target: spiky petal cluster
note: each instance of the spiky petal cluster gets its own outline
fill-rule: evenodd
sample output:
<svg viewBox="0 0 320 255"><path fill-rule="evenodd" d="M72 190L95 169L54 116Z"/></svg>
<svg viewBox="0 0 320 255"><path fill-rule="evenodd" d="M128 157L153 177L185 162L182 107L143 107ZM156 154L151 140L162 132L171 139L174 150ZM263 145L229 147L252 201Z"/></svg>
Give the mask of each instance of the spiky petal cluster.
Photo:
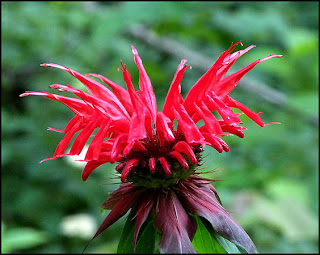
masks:
<svg viewBox="0 0 320 255"><path fill-rule="evenodd" d="M254 44L243 50L232 53L238 43L236 43L223 53L213 65L195 84L184 99L181 94L181 82L185 71L190 67L185 64L187 60L182 60L175 74L166 98L162 111L157 112L156 98L151 83L136 49L131 45L134 56L134 60L139 70L139 91L135 91L130 75L125 65L121 62L121 69L127 90L104 77L100 75L91 73L85 76L67 67L50 63L41 64L46 67L55 67L67 71L85 85L89 93L84 92L69 85L52 84L50 88L71 92L79 98L72 98L46 92L36 92L28 91L19 96L40 95L58 101L68 106L75 114L63 131L49 127L48 129L66 134L56 148L53 157L44 160L57 158L68 155L79 155L93 132L97 129L86 154L84 159L87 163L82 174L83 181L87 179L94 169L107 162L120 162L117 169L121 174L121 180L124 182L133 168L147 168L150 172L161 171L168 175L172 175L172 166L177 162L185 169L189 169L190 164L196 164L198 160L195 154L201 146L208 145L213 147L220 152L229 150L228 146L221 137L231 133L240 137L244 137L242 122L237 113L232 112L231 108L236 108L240 110L260 126L266 125L257 114L228 95L234 89L240 79L257 64L268 59L280 57L282 55L273 55L257 60L246 67L231 75L224 77L229 69L239 57L254 47ZM112 91L97 81L86 76L93 76L99 78L110 87ZM65 151L72 138L78 131L79 133L73 142L70 150L67 154ZM205 122L200 128L196 125L201 119ZM177 127L172 126L175 118L178 122ZM222 118L217 118L213 112L218 113Z"/></svg>

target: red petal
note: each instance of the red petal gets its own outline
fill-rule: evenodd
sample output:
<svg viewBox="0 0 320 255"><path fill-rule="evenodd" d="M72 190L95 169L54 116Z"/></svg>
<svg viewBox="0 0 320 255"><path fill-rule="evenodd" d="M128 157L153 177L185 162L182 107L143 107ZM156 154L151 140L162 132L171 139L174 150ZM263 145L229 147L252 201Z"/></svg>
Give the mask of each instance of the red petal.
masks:
<svg viewBox="0 0 320 255"><path fill-rule="evenodd" d="M161 135L160 138L163 137L164 137L165 141L170 142L174 141L175 140L175 136L173 135L172 128L172 121L166 116L161 112L158 112L157 117L157 122L156 124L157 132L162 134ZM164 144L164 141L161 142Z"/></svg>
<svg viewBox="0 0 320 255"><path fill-rule="evenodd" d="M186 160L180 153L176 151L172 151L170 154L170 156L178 160L178 161L183 168L187 170L188 168L189 170L189 166Z"/></svg>
<svg viewBox="0 0 320 255"><path fill-rule="evenodd" d="M87 163L82 173L82 177L83 181L86 181L90 174L99 166L107 162L103 161L93 160L95 161L91 161Z"/></svg>
<svg viewBox="0 0 320 255"><path fill-rule="evenodd" d="M208 106L210 110L217 110L218 112L224 120L226 124L231 125L237 123L243 124L242 123L242 122L238 115L233 112L216 94L212 91L207 94L206 93L206 98L205 102Z"/></svg>
<svg viewBox="0 0 320 255"><path fill-rule="evenodd" d="M87 141L94 130L94 129L98 127L99 119L95 119L86 124L86 125L83 130L79 133L77 137L74 141L69 154L72 155L79 155L81 152Z"/></svg>
<svg viewBox="0 0 320 255"><path fill-rule="evenodd" d="M92 95L103 100L112 104L123 111L123 113L127 113L124 107L115 95L107 88L98 82L83 75L67 67L55 64L49 63L44 63L46 64L42 64L42 66L48 66L55 67L60 69L65 70L82 82L86 87Z"/></svg>
<svg viewBox="0 0 320 255"><path fill-rule="evenodd" d="M92 73L88 73L87 76L93 76L99 78L104 82L110 86L112 88L113 92L121 102L124 106L129 114L130 115L131 115L133 111L133 107L130 100L129 101L130 97L128 91L124 89L124 88L108 79L105 77L104 76Z"/></svg>
<svg viewBox="0 0 320 255"><path fill-rule="evenodd" d="M155 171L155 161L156 163L155 158L151 157L149 160L149 167L150 171Z"/></svg>
<svg viewBox="0 0 320 255"><path fill-rule="evenodd" d="M189 145L188 143L187 145L187 143L183 141L179 141L174 147L174 151L175 149L178 153L179 152L186 154L190 159L192 163L192 164L196 164L197 162L196 156L195 155L193 151Z"/></svg>
<svg viewBox="0 0 320 255"><path fill-rule="evenodd" d="M161 157L157 160L159 160L165 173L168 175L172 175L171 174L170 166L164 157Z"/></svg>
<svg viewBox="0 0 320 255"><path fill-rule="evenodd" d="M138 165L139 164L139 160L137 159L132 159L130 160L129 160L122 171L121 177L121 181L124 182L132 168Z"/></svg>
<svg viewBox="0 0 320 255"><path fill-rule="evenodd" d="M31 95L39 95L53 100L58 101L66 105L76 114L82 116L89 115L91 114L93 109L81 100L75 98L71 98L45 92L35 92L27 91L27 92L20 95L20 97L23 97Z"/></svg>
<svg viewBox="0 0 320 255"><path fill-rule="evenodd" d="M132 51L134 55L134 60L139 70L139 80L140 96L141 100L145 103L145 105L149 110L151 114L153 122L156 123L156 117L157 109L156 98L154 94L151 82L143 66L142 61L137 51L134 47L135 46L131 45Z"/></svg>
<svg viewBox="0 0 320 255"><path fill-rule="evenodd" d="M65 150L70 141L76 132L78 132L81 128L81 120L78 120L78 121L69 131L63 138L59 143L57 147L56 148L55 152L53 156L55 158L60 156Z"/></svg>
<svg viewBox="0 0 320 255"><path fill-rule="evenodd" d="M183 59L179 65L172 82L171 84L167 95L165 101L163 108L163 113L167 116L172 120L173 120L174 116L174 112L173 110L176 105L177 104L181 104L183 103L183 99L181 95L181 87L180 83L182 80L184 72L189 68L191 67L184 64L188 61Z"/></svg>
<svg viewBox="0 0 320 255"><path fill-rule="evenodd" d="M242 77L248 72L256 65L259 63L272 58L278 58L282 56L280 55L271 55L262 59L259 59L250 64L244 68L232 74L225 78L215 85L215 86L214 90L217 96L223 97L230 94L230 93L234 88Z"/></svg>
<svg viewBox="0 0 320 255"><path fill-rule="evenodd" d="M214 115L207 107L203 102L200 103L202 103L200 107L199 108L195 102L194 104L195 108L198 113L203 120L204 120L206 128L208 132L217 135L223 135L223 132L216 117Z"/></svg>
<svg viewBox="0 0 320 255"><path fill-rule="evenodd" d="M87 152L86 155L85 160L97 160L101 151L104 138L106 137L109 130L110 125L111 123L111 119L104 121L101 125L98 131L91 142Z"/></svg>
<svg viewBox="0 0 320 255"><path fill-rule="evenodd" d="M110 160L111 163L114 163L116 160L119 154L125 147L127 143L126 142L127 138L127 134L121 134L115 139L110 155L111 155Z"/></svg>
<svg viewBox="0 0 320 255"><path fill-rule="evenodd" d="M218 140L217 138L218 138L217 136L209 134L210 133L203 133L205 132L202 133L206 140L209 144L210 146L214 148L220 153L224 152L223 151L223 148L221 144Z"/></svg>
<svg viewBox="0 0 320 255"><path fill-rule="evenodd" d="M262 119L258 116L259 115L244 105L230 97L229 95L227 98L226 96L226 101L229 107L233 107L238 109L242 111L245 114L252 120L262 127L271 124L275 124L279 122L273 122L266 124L262 121Z"/></svg>
<svg viewBox="0 0 320 255"><path fill-rule="evenodd" d="M125 81L127 85L128 90L134 110L134 111L131 118L130 128L128 142L130 143L134 140L138 139L142 139L146 137L145 123L146 115L144 105L141 101L139 97L137 95L132 84L130 75L128 71L127 72L126 67L121 61L123 76Z"/></svg>
<svg viewBox="0 0 320 255"><path fill-rule="evenodd" d="M186 139L189 144L204 144L204 139L195 123L184 108L183 105L179 105L177 109L175 111L174 109L174 114L178 122L178 127L177 129L181 128Z"/></svg>

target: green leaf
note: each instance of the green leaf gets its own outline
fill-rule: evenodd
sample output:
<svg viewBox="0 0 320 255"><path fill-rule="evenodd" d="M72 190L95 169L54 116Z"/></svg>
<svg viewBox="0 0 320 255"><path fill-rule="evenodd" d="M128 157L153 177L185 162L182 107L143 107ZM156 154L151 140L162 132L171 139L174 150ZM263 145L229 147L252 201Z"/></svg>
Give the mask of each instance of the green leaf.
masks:
<svg viewBox="0 0 320 255"><path fill-rule="evenodd" d="M135 253L142 254L148 254L159 253L158 249L158 245L156 245L157 241L157 231L155 228L153 220L152 220L150 216L149 218L145 224L147 224L145 228L143 229L141 234L138 238L136 249Z"/></svg>
<svg viewBox="0 0 320 255"><path fill-rule="evenodd" d="M217 241L224 249L227 253L238 254L242 253L240 251L235 244L226 239L221 236L216 232L214 230L214 237Z"/></svg>
<svg viewBox="0 0 320 255"><path fill-rule="evenodd" d="M3 253L7 253L19 251L19 250L32 248L39 245L46 243L49 239L46 233L45 232L30 228L25 227L21 228L15 228L4 230L3 233L1 243L1 252Z"/></svg>
<svg viewBox="0 0 320 255"><path fill-rule="evenodd" d="M198 216L194 216L197 222L197 230L193 239L192 243L194 247L198 253L227 253L227 251L219 244L215 238L213 227L211 232L205 225L202 219Z"/></svg>
<svg viewBox="0 0 320 255"><path fill-rule="evenodd" d="M151 254L160 253L158 249L158 244L161 236L155 228L153 219L151 214L146 221L141 227L137 242L136 247L135 253L142 254ZM117 251L118 254L129 254L133 253L133 238L135 227L135 219L134 221L135 212L131 210L130 214L129 214L121 235Z"/></svg>
<svg viewBox="0 0 320 255"><path fill-rule="evenodd" d="M122 231L117 251L118 254L131 254L133 251L133 237L135 226L135 221L133 217L134 217L135 213L132 211L131 211L128 216L127 220Z"/></svg>

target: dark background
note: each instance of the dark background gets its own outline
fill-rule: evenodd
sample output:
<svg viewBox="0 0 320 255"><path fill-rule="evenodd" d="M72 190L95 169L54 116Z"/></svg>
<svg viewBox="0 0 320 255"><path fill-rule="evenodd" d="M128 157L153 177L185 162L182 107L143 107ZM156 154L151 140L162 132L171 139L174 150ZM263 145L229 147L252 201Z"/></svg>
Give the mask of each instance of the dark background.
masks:
<svg viewBox="0 0 320 255"><path fill-rule="evenodd" d="M46 131L47 127L63 129L74 114L63 105L41 97L18 98L25 91L50 91L48 86L54 83L67 84L82 89L83 85L66 72L58 69L39 67L41 63L49 62L67 66L83 74L91 72L101 74L121 85L125 86L118 68L121 60L126 64L137 90L138 72L133 60L130 43L136 47L153 84L160 111L177 66L184 57L193 68L187 71L182 82L183 97L197 80L232 42L242 41L244 47L238 46L237 51L253 44L257 46L239 59L232 70L237 71L257 59L272 54L283 54L282 59L271 59L256 66L230 95L256 112L263 111L262 119L266 122L277 121L282 125L272 125L261 128L245 116L241 116L247 129L243 139L234 136L225 138L231 152L220 154L206 146L204 170L218 170L209 177L227 180L214 183L225 207L249 234L260 252L275 253L318 253L318 141L318 132L319 2L231 2L6 2L1 4L2 55L1 104L1 133L2 137L1 158L2 207L1 232L2 253L80 253L106 215L100 215L99 207L109 191L116 189L117 185L101 185L115 182L114 165L108 164L99 167L85 183L81 180L82 164L75 164L67 157L38 164L40 160L51 157L63 134ZM120 220L95 240L88 249L88 253L114 253L116 249L124 221ZM73 221L76 227L62 228ZM246 89L251 84L255 87Z"/></svg>

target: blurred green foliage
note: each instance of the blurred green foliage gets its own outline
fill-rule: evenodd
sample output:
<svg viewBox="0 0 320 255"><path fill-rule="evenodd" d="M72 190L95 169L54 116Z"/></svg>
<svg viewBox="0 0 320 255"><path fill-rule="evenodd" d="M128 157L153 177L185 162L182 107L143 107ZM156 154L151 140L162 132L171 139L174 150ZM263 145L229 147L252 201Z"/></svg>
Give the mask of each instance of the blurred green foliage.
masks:
<svg viewBox="0 0 320 255"><path fill-rule="evenodd" d="M38 97L20 99L18 95L26 91L49 91L48 86L53 83L69 84L80 87L76 79L61 70L39 67L41 63L50 62L67 66L84 74L91 72L102 74L119 84L124 85L121 73L117 70L120 60L126 63L134 81L138 84L138 74L130 48L131 42L137 48L152 81L160 108L180 60L151 47L125 33L132 24L143 24L158 34L177 40L181 44L215 60L233 42L242 41L245 47L254 44L258 46L236 62L235 69L240 68L259 58L272 54L282 54L283 58L270 60L259 65L246 75L267 84L285 94L291 106L296 107L297 111L287 111L281 107L272 105L253 94L237 88L231 95L254 110L264 112L263 118L265 122L278 121L282 123L261 128L242 116L247 129L245 138L225 137L231 152L220 154L207 147L205 151L207 163L202 170L218 169L211 177L227 180L215 183L224 205L251 236L260 252L273 253L318 253L318 126L306 121L305 116L313 117L318 116L319 42L318 34L319 14L319 3L311 1L291 2L240 2L236 1L208 2L11 2L2 1L1 6L2 53L1 102L2 151L1 155L2 177L2 252L51 253L80 253L88 241L78 236L66 236L61 231L61 222L67 216L82 213L92 215L99 225L103 219L98 210L108 192L116 188L118 184L102 185L119 182L115 178L113 165L105 164L95 171L85 183L81 179L82 166L76 166L65 158L38 163L42 159L51 157L63 134L45 131L48 126L63 129L73 113L61 104ZM91 244L86 252L99 253L115 253L125 219L112 226ZM193 69L186 72L182 85L182 91L184 95L203 73Z"/></svg>

